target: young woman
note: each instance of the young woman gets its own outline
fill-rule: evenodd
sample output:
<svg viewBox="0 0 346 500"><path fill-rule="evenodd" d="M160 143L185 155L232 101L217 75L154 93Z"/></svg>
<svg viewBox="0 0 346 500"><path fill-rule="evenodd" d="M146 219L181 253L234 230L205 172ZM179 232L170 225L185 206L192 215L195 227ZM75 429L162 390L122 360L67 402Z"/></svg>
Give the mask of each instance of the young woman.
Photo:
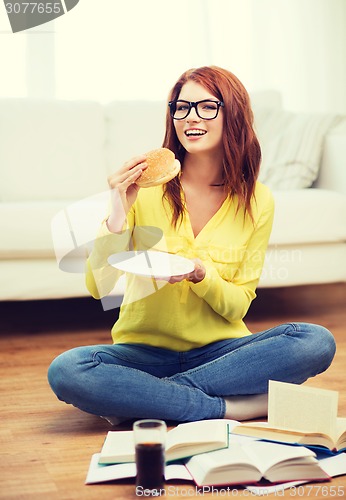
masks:
<svg viewBox="0 0 346 500"><path fill-rule="evenodd" d="M250 333L243 320L255 295L273 220L273 199L269 189L257 181L261 157L260 147L253 129L253 117L248 94L239 80L227 70L216 67L203 67L187 71L180 77L170 93L164 146L172 150L181 163L181 174L163 186L139 190L136 181L146 167L144 155L133 158L109 178L112 200L110 214L103 223L87 266L87 286L94 297L101 298L111 291L119 274L106 260L110 255L128 248L130 243L138 249L154 248L185 256L196 262L192 273L172 277L168 283L158 280L153 290L151 279L129 274L120 316L112 330L113 344L80 347L61 354L49 367L49 381L58 398L87 412L106 417L112 424L127 418L155 418L178 421L219 418L248 419L267 415L268 380L272 379L299 384L328 368L335 353L335 343L332 334L322 326L304 323L284 324L259 333Z"/></svg>

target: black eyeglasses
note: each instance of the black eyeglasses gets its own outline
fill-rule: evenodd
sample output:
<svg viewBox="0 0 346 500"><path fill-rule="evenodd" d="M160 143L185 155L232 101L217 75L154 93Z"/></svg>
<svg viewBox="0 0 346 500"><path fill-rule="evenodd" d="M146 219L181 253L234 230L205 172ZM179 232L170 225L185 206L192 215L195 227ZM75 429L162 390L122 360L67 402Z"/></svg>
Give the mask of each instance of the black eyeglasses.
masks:
<svg viewBox="0 0 346 500"><path fill-rule="evenodd" d="M195 102L191 102L183 100L178 100L170 101L168 105L170 109L170 114L173 119L177 120L181 120L186 118L189 114L192 108L195 108L198 117L204 120L210 120L215 119L218 115L220 107L224 107L224 103L222 101L218 101L206 99L207 100L203 100Z"/></svg>

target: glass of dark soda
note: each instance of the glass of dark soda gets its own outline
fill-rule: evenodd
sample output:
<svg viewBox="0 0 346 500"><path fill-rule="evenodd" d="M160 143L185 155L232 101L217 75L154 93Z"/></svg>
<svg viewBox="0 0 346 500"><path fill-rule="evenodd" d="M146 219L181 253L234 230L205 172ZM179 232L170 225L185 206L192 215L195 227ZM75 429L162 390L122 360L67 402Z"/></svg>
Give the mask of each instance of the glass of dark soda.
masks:
<svg viewBox="0 0 346 500"><path fill-rule="evenodd" d="M167 428L165 422L161 420L150 419L138 420L133 424L136 458L136 467L137 471L136 480L136 493L142 496L147 495L160 496L163 491L164 487L165 457L165 445Z"/></svg>

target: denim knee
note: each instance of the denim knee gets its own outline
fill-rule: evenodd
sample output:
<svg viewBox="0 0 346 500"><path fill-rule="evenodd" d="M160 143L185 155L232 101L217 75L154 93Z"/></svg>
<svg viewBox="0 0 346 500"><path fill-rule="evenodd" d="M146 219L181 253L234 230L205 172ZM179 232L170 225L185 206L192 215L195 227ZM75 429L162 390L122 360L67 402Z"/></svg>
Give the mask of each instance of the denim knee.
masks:
<svg viewBox="0 0 346 500"><path fill-rule="evenodd" d="M333 334L326 328L320 325L305 323L295 323L294 325L297 331L303 333L301 340L305 338L305 346L301 346L303 351L307 352L310 364L315 364L316 368L316 374L325 371L331 364L336 352L336 344Z"/></svg>
<svg viewBox="0 0 346 500"><path fill-rule="evenodd" d="M59 388L61 380L61 374L60 367L61 369L60 354L60 356L59 356L53 360L48 369L48 371L47 375L50 386L54 393L58 396Z"/></svg>
<svg viewBox="0 0 346 500"><path fill-rule="evenodd" d="M76 364L74 359L73 353L75 349L71 350L63 353L53 360L51 364L48 369L48 381L52 390L60 400L67 402L67 394L69 391L69 387L71 383L75 384L76 380L76 370L75 368Z"/></svg>
<svg viewBox="0 0 346 500"><path fill-rule="evenodd" d="M318 325L314 325L315 329L313 333L316 338L316 344L318 344L319 352L316 353L320 358L321 366L323 369L322 371L326 370L331 364L335 355L336 351L336 344L335 339L331 332L327 328Z"/></svg>

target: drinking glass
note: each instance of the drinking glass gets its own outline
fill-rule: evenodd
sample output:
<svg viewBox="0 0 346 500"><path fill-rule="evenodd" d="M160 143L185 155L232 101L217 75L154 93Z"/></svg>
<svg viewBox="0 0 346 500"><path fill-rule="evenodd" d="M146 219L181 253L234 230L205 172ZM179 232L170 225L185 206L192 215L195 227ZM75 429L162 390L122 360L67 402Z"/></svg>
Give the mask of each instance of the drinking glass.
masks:
<svg viewBox="0 0 346 500"><path fill-rule="evenodd" d="M160 491L164 488L165 450L165 445L167 428L165 422L161 420L149 419L145 419L134 422L133 426L135 445L137 474L136 479L136 489L146 490L146 495L151 491L154 496L160 495Z"/></svg>

